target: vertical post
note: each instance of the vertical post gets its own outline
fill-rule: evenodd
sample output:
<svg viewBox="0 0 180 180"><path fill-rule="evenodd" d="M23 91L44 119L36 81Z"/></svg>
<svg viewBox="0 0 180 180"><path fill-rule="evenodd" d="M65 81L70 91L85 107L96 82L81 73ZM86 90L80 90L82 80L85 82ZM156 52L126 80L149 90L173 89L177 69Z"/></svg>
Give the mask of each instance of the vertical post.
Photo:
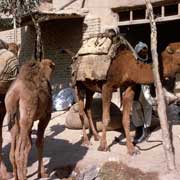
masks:
<svg viewBox="0 0 180 180"><path fill-rule="evenodd" d="M146 5L148 12L150 22L151 30L151 48L153 63L153 70L154 80L156 88L157 99L158 103L158 114L160 121L161 128L162 132L163 144L168 169L170 170L174 170L176 169L175 164L175 159L173 150L172 143L170 139L169 125L167 120L166 107L164 95L160 78L159 71L159 66L157 50L157 33L156 24L154 18L153 9L150 0L144 0L146 1Z"/></svg>
<svg viewBox="0 0 180 180"><path fill-rule="evenodd" d="M130 10L130 21L133 21L133 12L134 11Z"/></svg>
<svg viewBox="0 0 180 180"><path fill-rule="evenodd" d="M178 15L180 15L180 3L178 3Z"/></svg>
<svg viewBox="0 0 180 180"><path fill-rule="evenodd" d="M145 19L148 19L148 12L146 8L145 13Z"/></svg>
<svg viewBox="0 0 180 180"><path fill-rule="evenodd" d="M13 23L14 37L14 43L18 44L17 43L17 29L16 18L14 14L13 19Z"/></svg>
<svg viewBox="0 0 180 180"><path fill-rule="evenodd" d="M85 1L87 0L83 0L82 3L81 8L84 8L85 4Z"/></svg>
<svg viewBox="0 0 180 180"><path fill-rule="evenodd" d="M36 37L35 50L35 59L39 61L41 61L42 55L42 50L41 35L41 28L39 23L32 15L32 21L33 21L36 33Z"/></svg>
<svg viewBox="0 0 180 180"><path fill-rule="evenodd" d="M41 61L42 51L41 52L42 49L41 44L42 46L41 41L41 30L40 25L38 22L36 25L36 34L37 38L36 36L37 40L36 38L37 45L36 50L37 48L37 53L36 51L37 55L36 53L37 60Z"/></svg>
<svg viewBox="0 0 180 180"><path fill-rule="evenodd" d="M164 17L165 15L165 7L163 6L161 6L161 17Z"/></svg>

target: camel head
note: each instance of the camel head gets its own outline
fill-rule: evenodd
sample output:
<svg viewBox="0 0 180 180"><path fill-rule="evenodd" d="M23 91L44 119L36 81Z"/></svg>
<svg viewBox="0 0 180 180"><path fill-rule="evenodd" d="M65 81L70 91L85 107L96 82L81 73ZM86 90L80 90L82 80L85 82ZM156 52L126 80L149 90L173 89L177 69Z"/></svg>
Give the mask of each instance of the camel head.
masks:
<svg viewBox="0 0 180 180"><path fill-rule="evenodd" d="M161 56L162 54L162 58L164 69L164 73L166 74L175 75L176 73L180 73L180 42L175 42L177 43L170 43L165 49L162 53Z"/></svg>
<svg viewBox="0 0 180 180"><path fill-rule="evenodd" d="M169 44L166 48L166 51L170 54L180 53L180 42L175 42L177 43L173 43Z"/></svg>
<svg viewBox="0 0 180 180"><path fill-rule="evenodd" d="M42 61L40 63L40 68L41 68L44 75L47 79L48 80L50 80L55 67L55 63L51 60L49 59L42 59Z"/></svg>

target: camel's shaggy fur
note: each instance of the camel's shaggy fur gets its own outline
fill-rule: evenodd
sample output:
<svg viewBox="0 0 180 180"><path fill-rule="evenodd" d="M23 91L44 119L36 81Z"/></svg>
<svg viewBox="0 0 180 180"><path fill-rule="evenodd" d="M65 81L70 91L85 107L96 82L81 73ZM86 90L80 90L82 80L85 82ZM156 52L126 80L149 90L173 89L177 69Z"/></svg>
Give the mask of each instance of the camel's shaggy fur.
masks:
<svg viewBox="0 0 180 180"><path fill-rule="evenodd" d="M110 111L109 113L111 99L113 90L119 87L125 89L122 99L123 105L123 125L125 132L127 143L128 153L132 155L132 154L137 153L132 142L131 143L130 130L130 113L132 106L133 101L136 88L136 84L150 84L154 82L152 68L152 64L145 64L136 60L133 54L130 50L126 48L122 49L120 48L119 52L112 62L111 66L110 66L106 81L93 81L86 79L86 81L76 81L77 88L77 92L79 101L79 112L83 127L83 141L85 144L89 144L89 140L85 130L84 121L85 116L89 117L88 118L91 129L96 140L98 140L99 136L94 126L91 114L91 107L93 94L96 92L102 92L103 110L102 121L103 119L103 128L101 140L99 150L107 150L106 131L107 126L110 119ZM160 73L163 73L163 77L169 77L173 76L178 72L180 72L180 43L170 43L167 47L162 53L161 57L160 62L162 68ZM86 104L84 108L84 98L86 95Z"/></svg>
<svg viewBox="0 0 180 180"><path fill-rule="evenodd" d="M50 59L45 59L40 62L31 61L24 64L21 68L16 80L14 82L9 89L5 97L6 115L8 121L12 139L10 154L10 160L12 164L13 168L13 172L16 180L26 180L26 168L28 159L28 155L31 148L31 129L35 120L39 120L37 135L36 146L37 146L39 166L38 167L38 177L46 177L47 175L44 169L42 160L43 154L43 137L46 126L47 126L51 116L51 107L52 103L51 88L49 81L54 68L54 64Z"/></svg>

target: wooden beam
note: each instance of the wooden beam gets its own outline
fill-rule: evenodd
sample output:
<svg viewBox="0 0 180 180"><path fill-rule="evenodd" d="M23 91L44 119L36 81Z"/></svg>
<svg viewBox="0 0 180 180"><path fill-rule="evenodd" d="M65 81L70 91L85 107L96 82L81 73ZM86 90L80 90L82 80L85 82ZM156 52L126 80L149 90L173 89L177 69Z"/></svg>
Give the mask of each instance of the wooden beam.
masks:
<svg viewBox="0 0 180 180"><path fill-rule="evenodd" d="M131 6L132 5L128 6L129 5L125 6L117 7L112 7L111 9L115 12L123 12L133 10L141 9L145 9L146 7L146 5L144 4L139 4L141 5L137 5ZM179 3L179 0L168 0L164 1L160 1L154 2L152 3L153 7L155 7L165 5L171 5Z"/></svg>
<svg viewBox="0 0 180 180"><path fill-rule="evenodd" d="M123 26L130 25L143 24L149 23L148 19L142 19L144 20L140 20L126 21L122 21L118 22L118 26Z"/></svg>
<svg viewBox="0 0 180 180"><path fill-rule="evenodd" d="M144 24L149 23L149 20L147 19L141 19L139 20L126 21L122 21L118 22L118 26L124 26L131 25ZM174 16L169 16L159 17L154 20L158 23L160 22L171 21L176 20L180 20L180 16L178 15L172 15Z"/></svg>

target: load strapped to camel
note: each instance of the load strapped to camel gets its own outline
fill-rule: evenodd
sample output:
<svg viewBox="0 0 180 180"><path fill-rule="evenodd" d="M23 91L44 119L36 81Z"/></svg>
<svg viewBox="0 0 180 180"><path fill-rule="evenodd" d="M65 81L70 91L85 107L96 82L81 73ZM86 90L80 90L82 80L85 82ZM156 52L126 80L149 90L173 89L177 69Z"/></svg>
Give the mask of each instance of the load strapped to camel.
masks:
<svg viewBox="0 0 180 180"><path fill-rule="evenodd" d="M11 81L15 79L16 77L17 76L19 63L15 55L11 52L6 49L0 49L0 82L5 81Z"/></svg>
<svg viewBox="0 0 180 180"><path fill-rule="evenodd" d="M73 57L74 61L72 65L72 71L73 83L74 85L76 81L85 81L86 79L95 80L106 80L107 73L111 63L111 60L116 56L117 50L121 45L122 45L130 49L134 52L132 46L128 43L126 39L124 38L118 33L113 29L108 29L110 30L106 30L106 32L102 34L102 33L84 40L82 46L74 58ZM134 55L136 56L135 52Z"/></svg>

